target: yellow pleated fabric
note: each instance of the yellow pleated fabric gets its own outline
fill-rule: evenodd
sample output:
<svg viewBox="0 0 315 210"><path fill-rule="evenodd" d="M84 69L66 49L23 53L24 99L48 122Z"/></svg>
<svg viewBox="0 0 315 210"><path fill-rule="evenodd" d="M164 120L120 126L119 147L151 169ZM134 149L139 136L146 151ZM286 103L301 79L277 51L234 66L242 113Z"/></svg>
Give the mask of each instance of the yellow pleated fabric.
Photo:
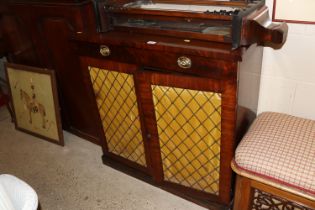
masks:
<svg viewBox="0 0 315 210"><path fill-rule="evenodd" d="M162 159L164 175L164 180L179 184L199 190L217 195L219 191L220 152L221 126L221 94L212 92L201 91L162 86L152 85L153 97L155 108Z"/></svg>
<svg viewBox="0 0 315 210"><path fill-rule="evenodd" d="M146 167L144 148L139 116L136 94L135 92L133 75L119 72L106 70L93 67L89 67L90 76L95 94L100 116L101 118L109 152L116 154Z"/></svg>

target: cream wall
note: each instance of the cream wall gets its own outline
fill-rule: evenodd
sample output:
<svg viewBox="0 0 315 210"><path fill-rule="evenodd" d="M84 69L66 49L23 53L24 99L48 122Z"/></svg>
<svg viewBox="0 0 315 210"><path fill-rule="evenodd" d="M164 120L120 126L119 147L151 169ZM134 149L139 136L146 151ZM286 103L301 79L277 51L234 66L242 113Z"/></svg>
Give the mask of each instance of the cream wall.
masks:
<svg viewBox="0 0 315 210"><path fill-rule="evenodd" d="M289 24L289 32L287 41L283 48L279 50L275 50L265 47L264 52L262 72L258 110L258 113L265 111L273 111L285 113L315 120L315 25L299 24ZM273 0L267 0L267 4L270 9L270 13L272 12Z"/></svg>

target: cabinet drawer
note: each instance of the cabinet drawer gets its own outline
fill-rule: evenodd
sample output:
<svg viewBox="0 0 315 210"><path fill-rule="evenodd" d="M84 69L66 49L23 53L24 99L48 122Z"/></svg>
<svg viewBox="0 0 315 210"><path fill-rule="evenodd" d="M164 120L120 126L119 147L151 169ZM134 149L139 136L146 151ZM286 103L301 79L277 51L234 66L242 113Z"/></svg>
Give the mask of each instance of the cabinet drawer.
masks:
<svg viewBox="0 0 315 210"><path fill-rule="evenodd" d="M198 56L182 54L171 53L162 51L157 51L118 46L108 44L100 45L88 43L85 43L78 45L80 54L83 55L106 59L112 60L114 61L127 63L134 64L141 66L145 69L153 69L158 71L162 71L193 75L212 78L219 79L227 76L233 73L226 70L228 69L232 69L232 66L236 64L219 60L212 60L208 58ZM99 52L102 47L107 48L107 52L103 55Z"/></svg>

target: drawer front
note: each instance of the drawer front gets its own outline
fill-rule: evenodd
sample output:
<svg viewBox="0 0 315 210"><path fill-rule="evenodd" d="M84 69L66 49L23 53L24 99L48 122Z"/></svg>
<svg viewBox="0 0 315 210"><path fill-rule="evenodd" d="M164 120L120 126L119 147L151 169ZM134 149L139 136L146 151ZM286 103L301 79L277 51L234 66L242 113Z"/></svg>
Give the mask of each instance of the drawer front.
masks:
<svg viewBox="0 0 315 210"><path fill-rule="evenodd" d="M226 62L218 60L212 60L208 58L190 55L182 54L178 54L160 51L147 50L135 48L124 47L120 46L116 46L108 44L100 45L88 43L83 44L79 45L79 53L82 55L95 57L100 58L107 59L119 62L134 64L141 66L145 69L153 69L153 70L170 72L193 75L218 79L228 76L231 72L227 71L230 69L233 69L235 64L231 62Z"/></svg>

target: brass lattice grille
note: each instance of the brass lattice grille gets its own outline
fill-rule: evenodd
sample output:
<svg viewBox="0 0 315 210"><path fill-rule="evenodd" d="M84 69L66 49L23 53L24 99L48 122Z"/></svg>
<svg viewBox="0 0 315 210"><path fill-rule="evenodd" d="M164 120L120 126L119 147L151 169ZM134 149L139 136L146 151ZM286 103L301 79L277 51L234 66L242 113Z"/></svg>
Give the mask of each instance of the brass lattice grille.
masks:
<svg viewBox="0 0 315 210"><path fill-rule="evenodd" d="M164 180L176 183L210 193L218 195L219 191L220 151L221 125L221 94L217 93L177 88L171 87L152 85L153 96L155 108L162 159L164 175Z"/></svg>
<svg viewBox="0 0 315 210"><path fill-rule="evenodd" d="M89 67L90 76L95 94L100 116L102 121L104 131L106 138L109 151L113 153L135 162L146 167L144 148L139 116L133 76L129 74L114 71L110 71L93 67Z"/></svg>
<svg viewBox="0 0 315 210"><path fill-rule="evenodd" d="M299 204L279 197L262 191L254 188L253 191L253 197L251 206L251 210L261 209L272 210L313 210L310 208L308 208Z"/></svg>

